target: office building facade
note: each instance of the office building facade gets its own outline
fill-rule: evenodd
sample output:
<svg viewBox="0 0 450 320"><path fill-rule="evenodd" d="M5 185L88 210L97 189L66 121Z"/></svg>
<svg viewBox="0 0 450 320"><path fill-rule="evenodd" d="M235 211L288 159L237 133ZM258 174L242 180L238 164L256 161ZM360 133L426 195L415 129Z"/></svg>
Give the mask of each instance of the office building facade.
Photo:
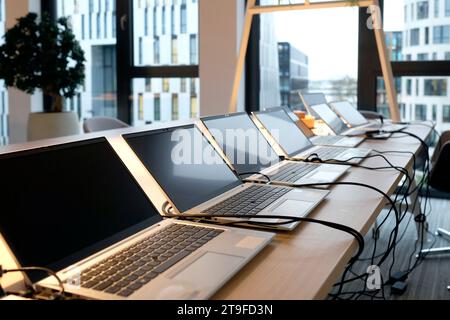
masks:
<svg viewBox="0 0 450 320"><path fill-rule="evenodd" d="M403 31L403 47L402 52L403 60L450 60L450 0L405 0L404 4L405 18L405 27ZM435 77L403 77L401 81L401 91L399 99L401 103L401 112L404 119L409 120L436 120L438 131L450 130L450 77Z"/></svg>
<svg viewBox="0 0 450 320"><path fill-rule="evenodd" d="M103 0L75 1L58 0L58 15L69 17L75 34L86 54L86 81L79 95L68 102L68 110L77 111L81 120L95 116L117 117L116 28L116 0ZM134 66L165 66L198 64L198 0L133 0L133 20ZM153 78L145 79L138 78L132 81L132 125L140 125L155 122L190 118L199 114L199 79L174 78L170 79Z"/></svg>
<svg viewBox="0 0 450 320"><path fill-rule="evenodd" d="M279 58L280 80L280 85L281 105L297 106L300 105L300 98L298 94L299 91L303 91L307 89L309 84L308 81L308 56L287 42L280 42L278 45Z"/></svg>

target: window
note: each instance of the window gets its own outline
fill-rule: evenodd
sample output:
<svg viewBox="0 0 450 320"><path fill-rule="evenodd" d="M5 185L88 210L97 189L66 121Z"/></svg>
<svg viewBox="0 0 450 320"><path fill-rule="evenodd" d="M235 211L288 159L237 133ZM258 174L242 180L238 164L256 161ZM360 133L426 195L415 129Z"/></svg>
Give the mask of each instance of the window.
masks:
<svg viewBox="0 0 450 320"><path fill-rule="evenodd" d="M450 0L445 0L445 16L448 17L450 16Z"/></svg>
<svg viewBox="0 0 450 320"><path fill-rule="evenodd" d="M450 105L444 105L443 108L443 122L446 123L450 123Z"/></svg>
<svg viewBox="0 0 450 320"><path fill-rule="evenodd" d="M433 43L435 44L439 44L450 43L450 25L445 25L447 26L437 26L433 27Z"/></svg>
<svg viewBox="0 0 450 320"><path fill-rule="evenodd" d="M179 101L178 96L177 94L173 94L172 97L172 120L178 120L179 118Z"/></svg>
<svg viewBox="0 0 450 320"><path fill-rule="evenodd" d="M439 17L440 7L440 0L434 0L434 17L437 18Z"/></svg>
<svg viewBox="0 0 450 320"><path fill-rule="evenodd" d="M417 3L417 20L427 19L429 15L429 5L428 0L426 1L421 1Z"/></svg>
<svg viewBox="0 0 450 320"><path fill-rule="evenodd" d="M198 55L197 51L198 47L197 40L197 36L195 35L191 35L190 38L190 63L192 64L196 64L197 62Z"/></svg>
<svg viewBox="0 0 450 320"><path fill-rule="evenodd" d="M160 97L159 95L155 95L154 100L154 121L160 121L161 119L161 102Z"/></svg>
<svg viewBox="0 0 450 320"><path fill-rule="evenodd" d="M406 84L406 91L407 95L411 96L412 94L412 81L411 79L407 79Z"/></svg>
<svg viewBox="0 0 450 320"><path fill-rule="evenodd" d="M446 96L447 94L447 80L445 79L429 79L424 81L424 95L427 96Z"/></svg>
<svg viewBox="0 0 450 320"><path fill-rule="evenodd" d="M139 120L143 120L144 118L144 99L143 94L139 94L138 97L138 106L139 104L138 111L139 112L138 114Z"/></svg>
<svg viewBox="0 0 450 320"><path fill-rule="evenodd" d="M423 104L417 104L415 107L415 120L418 121L425 121L427 118L427 106Z"/></svg>
<svg viewBox="0 0 450 320"><path fill-rule="evenodd" d="M133 49L134 54L132 63L136 68L131 69L137 74L131 76L132 115L131 119L134 125L164 121L187 119L191 118L190 105L191 88L194 95L199 95L198 76L198 22L190 17L198 17L198 1L174 0L130 0L133 4L133 11L135 16L133 20ZM143 94L145 105L144 119L139 118L139 94ZM139 52L140 39L142 37L142 59ZM195 82L195 86L190 86L191 81ZM144 21L146 16L148 21ZM195 42L190 41L194 38Z"/></svg>
<svg viewBox="0 0 450 320"><path fill-rule="evenodd" d="M171 44L172 48L172 64L178 64L178 41L177 36L172 36Z"/></svg>
<svg viewBox="0 0 450 320"><path fill-rule="evenodd" d="M198 100L197 96L193 95L195 96L191 96L190 102L191 118L197 118L199 115L198 104Z"/></svg>
<svg viewBox="0 0 450 320"><path fill-rule="evenodd" d="M56 0L58 17L65 15L72 21L73 31L82 48L85 52L85 57L87 60L85 64L86 74L85 86L78 90L79 95L68 101L68 106L73 106L72 109L78 111L80 120L96 116L102 116L117 117L117 88L116 41L114 33L108 34L109 24L115 25L112 14L111 8L115 6L115 0L109 0L85 1L86 5L80 5L78 1ZM93 26L93 19L95 19L95 26ZM110 1L110 5L106 4Z"/></svg>
<svg viewBox="0 0 450 320"><path fill-rule="evenodd" d="M183 34L187 32L187 15L186 4L182 4L180 10L180 16L181 14L180 21L180 32Z"/></svg>
<svg viewBox="0 0 450 320"><path fill-rule="evenodd" d="M410 46L418 46L420 42L420 29L416 28L410 30Z"/></svg>
<svg viewBox="0 0 450 320"><path fill-rule="evenodd" d="M437 121L437 105L432 105L432 121Z"/></svg>
<svg viewBox="0 0 450 320"><path fill-rule="evenodd" d="M422 54L418 54L417 59L419 61L425 61L429 59L429 57L428 53L420 53Z"/></svg>

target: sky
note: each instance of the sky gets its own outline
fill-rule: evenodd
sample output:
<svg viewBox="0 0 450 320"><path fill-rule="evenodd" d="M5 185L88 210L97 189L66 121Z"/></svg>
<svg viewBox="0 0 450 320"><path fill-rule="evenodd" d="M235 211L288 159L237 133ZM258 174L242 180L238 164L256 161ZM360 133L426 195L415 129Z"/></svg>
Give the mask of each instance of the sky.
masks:
<svg viewBox="0 0 450 320"><path fill-rule="evenodd" d="M278 41L289 42L309 56L309 80L324 80L337 79L347 76L357 79L358 45L358 8L338 8L336 9L325 9L274 13L275 28ZM403 6L404 0L385 0L385 16L384 21L385 31L401 31L403 27L403 17L404 11Z"/></svg>

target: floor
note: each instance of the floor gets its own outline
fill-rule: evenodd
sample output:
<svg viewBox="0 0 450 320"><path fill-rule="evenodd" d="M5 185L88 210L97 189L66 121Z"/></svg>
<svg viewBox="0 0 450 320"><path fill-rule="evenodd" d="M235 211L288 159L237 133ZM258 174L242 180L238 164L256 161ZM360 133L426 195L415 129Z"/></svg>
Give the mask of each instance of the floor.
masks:
<svg viewBox="0 0 450 320"><path fill-rule="evenodd" d="M391 294L390 286L385 286L385 299L400 300L450 300L450 292L447 288L450 284L450 254L427 257L415 268L406 281L407 289L403 295L395 295ZM402 270L408 270L408 265L415 265L415 253L420 246L420 242L416 240L417 234L414 220L410 218L413 216L408 213L402 222L398 238L404 233L403 237L396 247L395 254L395 263L392 269L393 273ZM429 212L428 219L430 233L424 247L450 247L450 241L435 236L434 233L438 227L450 230L450 200L431 199L427 211ZM344 286L342 292L351 292L348 294L340 295L339 298L356 298L364 300L373 298L368 295L353 295L354 292L360 293L366 286L366 279L362 280L356 280ZM385 250L389 235L395 223L395 219L388 218L387 223L382 227L379 240L377 242L377 255ZM370 260L356 262L352 270L355 274L348 274L347 279L364 273L371 264ZM375 242L372 237L372 231L365 237L365 248L362 258L371 258ZM387 280L392 262L392 253L390 257L381 268L383 279ZM379 223L387 215L387 211L383 211L379 218ZM383 295L379 291L374 299L381 299ZM370 290L364 292L370 295ZM414 251L416 243L418 248ZM336 289L331 293L337 293ZM411 264L409 263L411 257Z"/></svg>

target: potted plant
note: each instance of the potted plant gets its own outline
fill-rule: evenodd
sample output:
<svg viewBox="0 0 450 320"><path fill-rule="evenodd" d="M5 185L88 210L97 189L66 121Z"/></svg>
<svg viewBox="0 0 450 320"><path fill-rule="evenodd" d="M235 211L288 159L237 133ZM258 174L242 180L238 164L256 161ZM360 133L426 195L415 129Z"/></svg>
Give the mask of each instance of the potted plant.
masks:
<svg viewBox="0 0 450 320"><path fill-rule="evenodd" d="M85 77L85 60L84 53L73 33L66 18L61 18L56 21L52 20L47 14L43 15L40 22L36 13L30 13L26 16L18 19L18 23L4 34L5 42L0 47L0 79L4 79L6 87L14 87L31 95L37 90L41 90L44 95L50 98L51 102L48 106L44 106L44 112L30 114L28 125L28 140L35 140L79 134L80 128L78 116L73 112L65 112L64 99L73 98L79 86L83 84Z"/></svg>

